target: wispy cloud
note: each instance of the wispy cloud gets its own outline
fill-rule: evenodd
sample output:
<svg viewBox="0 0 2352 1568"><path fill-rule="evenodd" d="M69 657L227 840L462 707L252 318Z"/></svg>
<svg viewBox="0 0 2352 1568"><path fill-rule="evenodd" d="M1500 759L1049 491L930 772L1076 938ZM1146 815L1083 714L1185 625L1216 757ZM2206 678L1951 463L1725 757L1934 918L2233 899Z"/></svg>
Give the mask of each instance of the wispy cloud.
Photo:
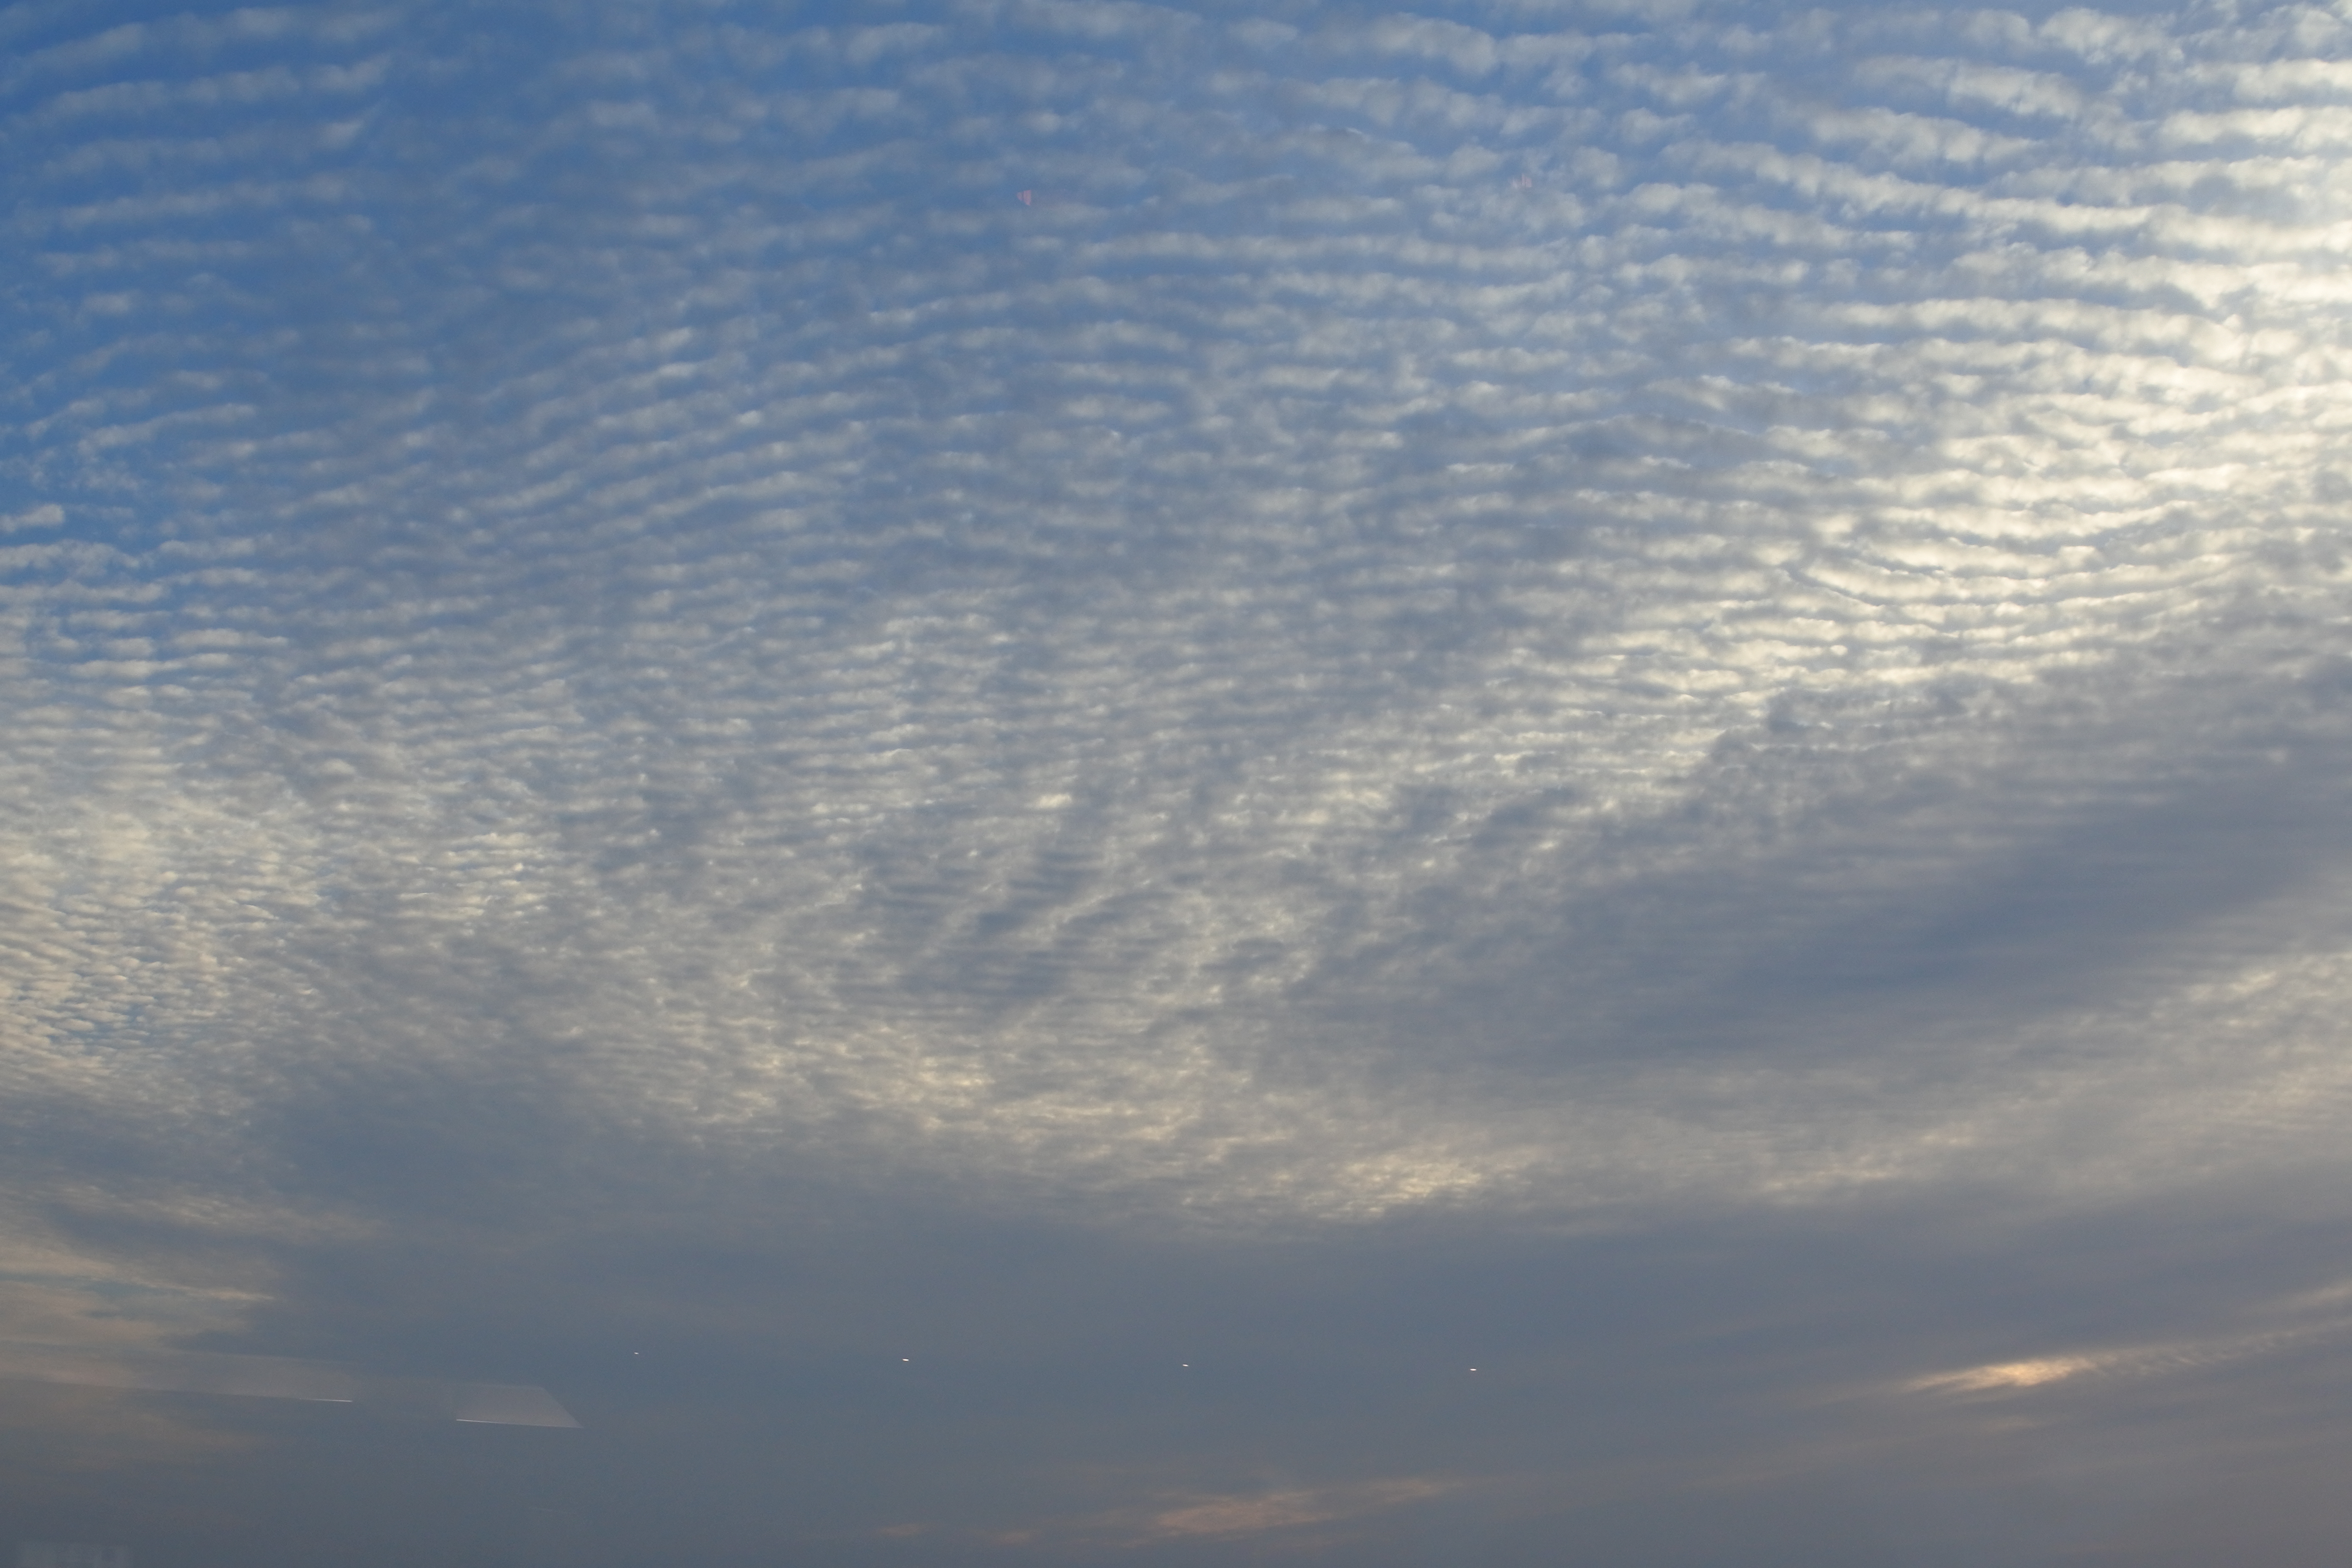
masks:
<svg viewBox="0 0 2352 1568"><path fill-rule="evenodd" d="M1174 1542L1276 1536L1324 1527L1347 1526L1462 1490L1467 1483L1454 1478L1403 1477L1343 1484L1169 1499L1120 1510L988 1531L984 1538L992 1545L1059 1553L1086 1550L1127 1552ZM1326 1535L1294 1543L1309 1552L1328 1549L1333 1543ZM898 1526L881 1530L883 1535L928 1533L927 1527Z"/></svg>

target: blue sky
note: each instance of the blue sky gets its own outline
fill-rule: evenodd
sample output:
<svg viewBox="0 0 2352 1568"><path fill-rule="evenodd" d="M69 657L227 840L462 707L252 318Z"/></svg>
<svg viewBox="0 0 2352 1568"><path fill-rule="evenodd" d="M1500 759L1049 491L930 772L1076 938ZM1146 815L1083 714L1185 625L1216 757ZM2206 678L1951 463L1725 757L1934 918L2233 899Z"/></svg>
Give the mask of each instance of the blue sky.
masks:
<svg viewBox="0 0 2352 1568"><path fill-rule="evenodd" d="M24 1540L126 1541L154 1563L641 1562L667 1541L726 1563L2004 1563L2340 1561L2347 1271L2352 669L2346 645L2352 10L2295 4L1999 10L1704 4L1192 6L1110 4L146 6L88 3L0 10L0 380L1 1335L18 1358L294 1356L394 1378L543 1385L581 1430L483 1428L251 1397L0 1381L1 1514Z"/></svg>

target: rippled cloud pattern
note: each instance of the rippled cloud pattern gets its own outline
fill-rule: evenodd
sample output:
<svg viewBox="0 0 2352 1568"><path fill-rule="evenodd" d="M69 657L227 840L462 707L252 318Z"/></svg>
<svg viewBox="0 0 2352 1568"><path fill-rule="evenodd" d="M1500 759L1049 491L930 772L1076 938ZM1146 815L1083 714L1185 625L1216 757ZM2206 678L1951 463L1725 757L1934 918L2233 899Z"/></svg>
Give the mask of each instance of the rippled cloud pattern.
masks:
<svg viewBox="0 0 2352 1568"><path fill-rule="evenodd" d="M10 991L0 1065L22 1247L56 1247L59 1212L233 1237L370 1235L477 1213L529 1229L591 1189L676 1194L767 1179L1213 1237L1466 1215L1580 1232L1968 1195L2031 1216L2212 1192L2307 1193L2345 1174L2352 946L2347 506L2352 504L2352 14L2339 5L2011 11L1632 3L1187 8L1117 0L976 0L881 8L494 5L219 10L22 5L0 14L6 399L0 406L0 945ZM1188 1537L1433 1482L1360 1477L1139 1513ZM1978 1373L1921 1363L1918 1386L1981 1394L2031 1346Z"/></svg>

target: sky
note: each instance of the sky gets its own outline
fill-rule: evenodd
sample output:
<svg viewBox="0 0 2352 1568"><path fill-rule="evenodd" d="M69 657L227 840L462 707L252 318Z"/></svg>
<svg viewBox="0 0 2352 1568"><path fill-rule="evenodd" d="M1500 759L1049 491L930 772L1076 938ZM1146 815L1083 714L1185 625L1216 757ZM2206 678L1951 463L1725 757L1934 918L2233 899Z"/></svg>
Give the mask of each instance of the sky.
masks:
<svg viewBox="0 0 2352 1568"><path fill-rule="evenodd" d="M2352 1547L2352 3L1990 8L1653 0L1152 4L1135 0L383 0L265 8L36 0L0 12L0 1542L127 1546L140 1568L1366 1564L1366 1568L2338 1564Z"/></svg>

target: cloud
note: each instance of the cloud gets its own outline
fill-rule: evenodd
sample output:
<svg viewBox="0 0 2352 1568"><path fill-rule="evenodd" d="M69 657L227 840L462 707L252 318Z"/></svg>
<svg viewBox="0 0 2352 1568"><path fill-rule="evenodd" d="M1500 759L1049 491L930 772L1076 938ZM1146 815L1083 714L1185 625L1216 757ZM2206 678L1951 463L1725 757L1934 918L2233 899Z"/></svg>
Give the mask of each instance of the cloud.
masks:
<svg viewBox="0 0 2352 1568"><path fill-rule="evenodd" d="M990 1545L1066 1552L1075 1549L1132 1551L1172 1542L1220 1541L1348 1524L1460 1491L1465 1483L1452 1478L1402 1477L1335 1486L1190 1498L1079 1520L1055 1521L989 1532ZM921 1533L926 1526L896 1526L878 1531L886 1536ZM1329 1546L1328 1539L1299 1544L1308 1550Z"/></svg>
<svg viewBox="0 0 2352 1568"><path fill-rule="evenodd" d="M1927 1375L1901 1385L1904 1393L1948 1395L1998 1394L2068 1384L2068 1392L2089 1393L2103 1385L2183 1380L2255 1359L2284 1359L2327 1352L2347 1331L2341 1309L2350 1289L2339 1282L2301 1289L2241 1310L2239 1324L2180 1339L2101 1347Z"/></svg>
<svg viewBox="0 0 2352 1568"><path fill-rule="evenodd" d="M335 1404L366 1403L424 1417L441 1416L467 1424L572 1428L579 1425L541 1387L370 1377L333 1363L280 1357L150 1351L0 1342L0 1379L90 1387L135 1389Z"/></svg>
<svg viewBox="0 0 2352 1568"><path fill-rule="evenodd" d="M8 79L17 376L4 424L9 1110L18 1180L75 1185L91 1235L134 1211L231 1254L283 1220L304 1247L481 1223L578 1238L604 1195L766 1184L1232 1238L1437 1218L1582 1234L1990 1194L2024 1226L2204 1191L2270 1194L2334 1177L2343 1081L2325 1027L2341 995L2344 538L2336 23L2270 10L2231 19L1580 10L1222 23L1144 5L946 7L813 27L726 6L686 19L495 8L460 30L410 11L39 26ZM1285 1520L1372 1492L1218 1481L1147 1518ZM1916 1361L2000 1377L2077 1354L2024 1348Z"/></svg>
<svg viewBox="0 0 2352 1568"><path fill-rule="evenodd" d="M60 526L65 521L64 509L53 503L34 507L0 521L0 531L13 532L24 530Z"/></svg>

